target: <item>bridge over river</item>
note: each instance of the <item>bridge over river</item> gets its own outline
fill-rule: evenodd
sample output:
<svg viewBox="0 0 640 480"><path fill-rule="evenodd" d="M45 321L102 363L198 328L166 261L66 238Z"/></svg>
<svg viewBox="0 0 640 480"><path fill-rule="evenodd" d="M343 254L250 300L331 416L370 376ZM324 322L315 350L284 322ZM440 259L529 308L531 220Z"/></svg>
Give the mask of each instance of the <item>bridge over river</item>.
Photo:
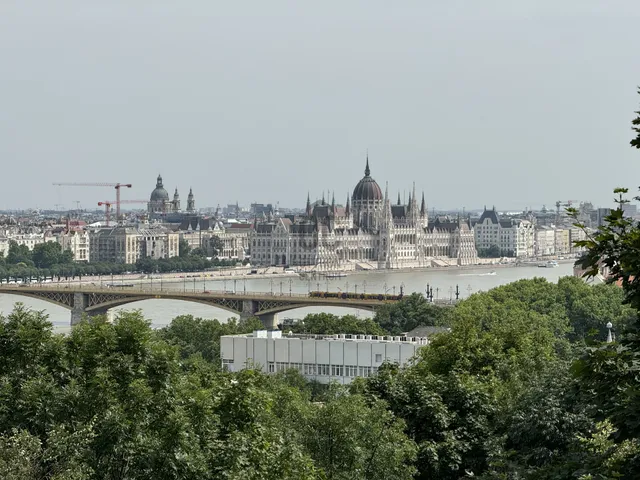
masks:
<svg viewBox="0 0 640 480"><path fill-rule="evenodd" d="M84 316L92 316L104 314L111 308L142 300L159 299L184 300L222 308L242 318L254 316L259 317L267 328L274 328L277 324L277 313L302 307L324 306L353 308L373 311L385 303L394 303L395 299L349 298L326 298L304 294L280 294L256 292L184 292L173 290L152 289L142 285L133 287L99 287L92 285L68 285L22 284L20 285L0 285L0 294L11 294L41 299L71 310L71 326L79 323Z"/></svg>

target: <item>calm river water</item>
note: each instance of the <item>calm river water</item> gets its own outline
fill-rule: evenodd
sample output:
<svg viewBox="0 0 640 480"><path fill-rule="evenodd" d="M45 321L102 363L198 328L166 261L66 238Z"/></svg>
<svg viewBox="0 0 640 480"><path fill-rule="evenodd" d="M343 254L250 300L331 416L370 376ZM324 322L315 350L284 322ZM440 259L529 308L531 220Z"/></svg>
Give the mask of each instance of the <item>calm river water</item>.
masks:
<svg viewBox="0 0 640 480"><path fill-rule="evenodd" d="M572 275L572 263L564 263L555 268L540 268L535 265L500 268L496 268L494 275L487 269L461 269L406 272L381 271L354 273L342 278L327 280L323 278L308 280L296 277L264 278L249 276L240 277L234 282L232 278L201 281L190 279L175 283L164 282L161 288L191 291L207 291L267 292L276 295L292 293L306 293L310 290L319 290L378 293L399 291L402 285L405 294L416 292L424 293L427 283L433 288L434 296L443 299L454 298L457 285L462 299L478 291L483 291L521 279L539 277L555 282L562 276ZM186 314L207 318L227 319L232 315L224 310L192 302L156 299L137 302L113 309L114 311L140 309L156 328L167 324L176 316ZM16 302L22 302L33 309L46 310L55 327L60 330L69 329L70 311L44 301L13 295L0 294L0 312L8 314ZM341 315L350 313L365 317L371 315L370 311L345 308L331 308L309 307L280 313L280 318L300 318L309 313L324 311ZM154 279L153 288L160 288L159 281Z"/></svg>

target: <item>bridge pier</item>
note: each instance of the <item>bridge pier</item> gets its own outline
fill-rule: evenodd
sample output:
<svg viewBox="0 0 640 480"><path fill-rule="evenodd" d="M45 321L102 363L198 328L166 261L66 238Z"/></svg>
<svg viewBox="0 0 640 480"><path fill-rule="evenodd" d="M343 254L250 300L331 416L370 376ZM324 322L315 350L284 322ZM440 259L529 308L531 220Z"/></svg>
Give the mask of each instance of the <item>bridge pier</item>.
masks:
<svg viewBox="0 0 640 480"><path fill-rule="evenodd" d="M252 317L256 317L259 307L259 302L255 300L242 300L242 311L240 315L240 319L244 320ZM277 329L278 319L277 313L270 314L264 314L257 317L262 321L263 325L266 329Z"/></svg>
<svg viewBox="0 0 640 480"><path fill-rule="evenodd" d="M276 313L273 313L269 314L264 314L259 317L262 322L264 327L269 330L277 329L278 327L278 314Z"/></svg>
<svg viewBox="0 0 640 480"><path fill-rule="evenodd" d="M254 317L258 309L258 302L254 300L242 300L242 311L240 315L240 320L245 320L249 318Z"/></svg>
<svg viewBox="0 0 640 480"><path fill-rule="evenodd" d="M85 316L89 316L91 317L99 315L107 314L108 310L107 309L101 310L93 310L88 313L87 308L89 305L89 294L77 292L73 294L73 306L71 310L71 325L72 327L80 323Z"/></svg>

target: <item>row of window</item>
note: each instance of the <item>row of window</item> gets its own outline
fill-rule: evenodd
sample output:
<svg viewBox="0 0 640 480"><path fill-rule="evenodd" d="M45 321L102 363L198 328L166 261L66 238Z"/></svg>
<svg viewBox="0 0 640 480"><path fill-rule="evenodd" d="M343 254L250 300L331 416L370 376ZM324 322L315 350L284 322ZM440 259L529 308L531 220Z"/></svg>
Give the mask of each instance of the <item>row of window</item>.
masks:
<svg viewBox="0 0 640 480"><path fill-rule="evenodd" d="M311 376L358 377L368 377L377 374L378 367L365 366L345 365L314 364L306 363L269 362L267 368L268 373L274 373L283 372L290 369L294 369L304 375ZM234 362L223 360L223 367L226 365L225 362ZM376 355L382 357L379 353ZM376 361L381 361L381 357L380 359Z"/></svg>

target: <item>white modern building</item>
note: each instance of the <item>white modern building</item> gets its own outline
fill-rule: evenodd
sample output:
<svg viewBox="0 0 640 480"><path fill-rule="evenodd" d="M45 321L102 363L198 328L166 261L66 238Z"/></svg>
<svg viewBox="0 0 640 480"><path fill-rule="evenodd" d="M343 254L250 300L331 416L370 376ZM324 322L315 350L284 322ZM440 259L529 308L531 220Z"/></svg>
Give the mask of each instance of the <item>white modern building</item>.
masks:
<svg viewBox="0 0 640 480"><path fill-rule="evenodd" d="M296 368L307 379L325 383L333 381L343 384L348 384L356 377L366 377L376 374L383 362L387 361L397 363L401 366L410 362L420 348L428 344L427 338L417 337L385 337L358 335L283 335L281 331L272 331L260 330L251 334L222 336L220 342L222 366L229 371L237 371L249 366L260 369L266 373L274 373Z"/></svg>

